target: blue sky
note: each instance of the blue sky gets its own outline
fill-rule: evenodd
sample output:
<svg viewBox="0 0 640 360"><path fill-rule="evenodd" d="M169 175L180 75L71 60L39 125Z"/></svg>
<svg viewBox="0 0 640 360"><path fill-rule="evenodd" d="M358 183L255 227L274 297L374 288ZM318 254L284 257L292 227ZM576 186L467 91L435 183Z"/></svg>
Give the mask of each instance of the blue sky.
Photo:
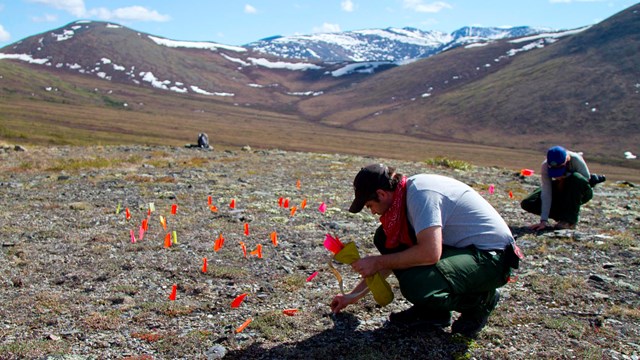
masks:
<svg viewBox="0 0 640 360"><path fill-rule="evenodd" d="M524 25L554 29L570 29L596 23L635 4L638 0L379 0L145 0L0 0L0 47L30 36L60 27L75 20L84 19L108 21L120 24L136 30L176 40L211 41L229 45L241 45L273 35L290 35L394 27L413 27L425 30L436 30L449 33L464 26L517 26Z"/></svg>

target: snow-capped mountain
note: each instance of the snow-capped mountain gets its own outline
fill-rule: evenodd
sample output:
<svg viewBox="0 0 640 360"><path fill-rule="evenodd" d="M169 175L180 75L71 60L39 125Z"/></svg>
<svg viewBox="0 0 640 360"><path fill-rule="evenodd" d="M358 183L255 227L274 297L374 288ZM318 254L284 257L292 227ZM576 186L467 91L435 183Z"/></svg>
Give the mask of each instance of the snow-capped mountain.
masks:
<svg viewBox="0 0 640 360"><path fill-rule="evenodd" d="M538 34L546 30L521 26L508 28L486 27L465 27L448 34L437 31L425 31L414 28L399 28L373 29L308 35L276 36L250 43L244 46L255 51L266 53L279 57L297 59L313 59L328 62L353 61L357 62L374 61L400 62L415 59L429 57L445 50L472 43L482 43L498 40Z"/></svg>
<svg viewBox="0 0 640 360"><path fill-rule="evenodd" d="M620 146L633 150L638 142L637 127L639 77L637 52L640 27L639 4L595 25L562 32L542 32L524 27L505 29L468 27L451 34L429 33L414 29L390 29L299 37L297 42L287 43L285 38L274 38L269 41L290 45L289 53L279 56L256 51L249 46L231 46L209 42L178 41L140 32L113 23L80 21L26 38L0 49L1 104L21 109L26 120L34 117L33 104L42 104L42 119L48 119L52 109L59 105L64 116L76 114L70 105L89 106L99 111L118 109L123 122L136 121L155 107L161 110L159 119L175 110L177 123L187 122L197 113L213 124L220 116L253 129L244 119L285 117L288 121L370 132L396 133L418 138L441 139L506 147L554 142L605 156L620 152ZM306 51L307 59L296 59L293 44ZM351 61L324 61L338 55ZM307 46L302 46L301 39L308 40ZM614 138L618 149L610 146ZM112 122L110 114L104 121Z"/></svg>

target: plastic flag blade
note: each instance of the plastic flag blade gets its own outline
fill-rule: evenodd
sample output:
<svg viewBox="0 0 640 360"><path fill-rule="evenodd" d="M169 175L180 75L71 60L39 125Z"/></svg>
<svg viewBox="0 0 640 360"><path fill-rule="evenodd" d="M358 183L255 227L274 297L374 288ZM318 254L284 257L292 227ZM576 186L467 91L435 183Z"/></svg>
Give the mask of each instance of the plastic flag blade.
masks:
<svg viewBox="0 0 640 360"><path fill-rule="evenodd" d="M310 275L306 280L308 282L312 281L318 274L320 272L316 271Z"/></svg>
<svg viewBox="0 0 640 360"><path fill-rule="evenodd" d="M248 294L247 293L243 293L235 298L232 302L231 304L231 308L238 308Z"/></svg>
<svg viewBox="0 0 640 360"><path fill-rule="evenodd" d="M240 333L241 332L252 322L252 318L249 318L241 325L237 328L235 329L236 333Z"/></svg>

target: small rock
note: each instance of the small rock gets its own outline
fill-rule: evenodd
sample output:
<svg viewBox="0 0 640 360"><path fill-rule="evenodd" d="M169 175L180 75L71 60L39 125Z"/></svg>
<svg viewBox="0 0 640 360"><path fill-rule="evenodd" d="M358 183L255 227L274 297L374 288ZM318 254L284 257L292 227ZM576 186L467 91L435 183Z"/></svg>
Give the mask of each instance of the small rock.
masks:
<svg viewBox="0 0 640 360"><path fill-rule="evenodd" d="M613 281L612 280L612 279L606 276L602 275L593 274L589 276L589 280L602 283L609 282Z"/></svg>
<svg viewBox="0 0 640 360"><path fill-rule="evenodd" d="M69 204L70 209L75 210L87 210L92 206L88 203L84 202L76 202Z"/></svg>
<svg viewBox="0 0 640 360"><path fill-rule="evenodd" d="M207 358L207 360L222 359L226 354L227 356L227 350L224 346L220 345L216 345L211 347L204 352Z"/></svg>

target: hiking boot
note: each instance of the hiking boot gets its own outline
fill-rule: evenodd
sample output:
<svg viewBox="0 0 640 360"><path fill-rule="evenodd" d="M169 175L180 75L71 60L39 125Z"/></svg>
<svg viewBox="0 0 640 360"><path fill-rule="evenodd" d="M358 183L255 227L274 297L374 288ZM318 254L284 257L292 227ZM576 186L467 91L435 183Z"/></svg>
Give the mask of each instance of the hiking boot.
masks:
<svg viewBox="0 0 640 360"><path fill-rule="evenodd" d="M451 325L451 312L439 313L433 313L423 307L416 305L414 305L408 309L398 312L391 313L389 316L389 322L394 325L413 327L426 326L430 326L438 328L444 328Z"/></svg>
<svg viewBox="0 0 640 360"><path fill-rule="evenodd" d="M486 325L490 314L495 309L500 298L500 294L497 288L496 290L488 294L486 299L485 299L475 308L468 312L463 312L459 318L454 322L451 328L452 335L458 333L470 338L475 338Z"/></svg>
<svg viewBox="0 0 640 360"><path fill-rule="evenodd" d="M606 177L604 175L592 174L591 173L589 180L589 185L592 187L596 186L595 185L600 183L606 181Z"/></svg>
<svg viewBox="0 0 640 360"><path fill-rule="evenodd" d="M554 228L558 230L571 230L575 229L575 224L570 223L565 221L558 221L554 227Z"/></svg>

